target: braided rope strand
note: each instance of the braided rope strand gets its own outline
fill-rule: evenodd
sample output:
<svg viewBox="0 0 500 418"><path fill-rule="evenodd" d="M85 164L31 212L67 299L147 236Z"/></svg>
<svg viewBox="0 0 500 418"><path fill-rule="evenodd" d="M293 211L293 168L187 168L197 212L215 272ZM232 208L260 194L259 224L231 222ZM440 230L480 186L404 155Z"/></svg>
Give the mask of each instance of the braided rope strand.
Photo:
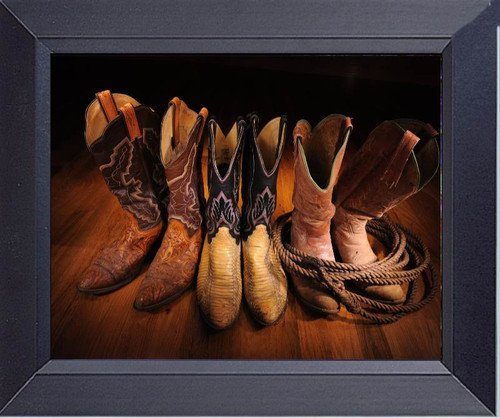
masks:
<svg viewBox="0 0 500 418"><path fill-rule="evenodd" d="M421 239L405 227L394 222L385 214L382 218L370 220L367 225L367 231L389 248L388 254L381 260L365 265L358 265L316 258L298 250L289 244L291 222L289 221L291 211L277 218L272 233L273 243L284 266L289 273L313 280L322 288L330 293L352 313L378 324L387 324L396 322L404 316L420 309L429 303L440 290L435 269L430 261L430 252ZM345 285L349 282L354 282L358 285L400 285L408 282L409 287L405 302L399 306L379 301L349 290ZM421 276L423 285L426 278L428 283L421 301L415 302Z"/></svg>

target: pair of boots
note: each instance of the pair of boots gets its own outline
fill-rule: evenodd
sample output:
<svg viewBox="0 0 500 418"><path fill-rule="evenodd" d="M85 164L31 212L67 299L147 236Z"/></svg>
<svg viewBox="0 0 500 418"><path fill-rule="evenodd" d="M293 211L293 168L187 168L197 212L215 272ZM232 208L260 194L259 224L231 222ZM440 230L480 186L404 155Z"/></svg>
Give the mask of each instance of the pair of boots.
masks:
<svg viewBox="0 0 500 418"><path fill-rule="evenodd" d="M438 134L430 125L414 120L402 119L384 122L374 129L346 167L340 172L348 140L353 127L350 118L342 115L329 115L312 130L308 122L303 120L298 122L293 132L295 147L295 181L293 197L294 209L292 214L291 245L309 255L327 260L335 260L332 242L332 230L334 243L343 262L364 265L376 262L378 258L372 250L366 231L367 220L382 216L401 202L423 188L437 172L439 165L439 150L436 138ZM313 282L302 277L292 275L293 283L297 294L304 304L316 311L325 314L332 314L339 311L339 305L336 299ZM406 296L400 285L366 286L358 283L354 290L376 300L390 304L404 303Z"/></svg>
<svg viewBox="0 0 500 418"><path fill-rule="evenodd" d="M209 142L208 169L209 197L205 213L207 225L207 231L198 272L197 297L202 316L210 326L216 329L226 329L235 322L239 314L243 291L250 310L256 321L264 325L273 325L280 321L286 309L287 297L287 281L278 256L271 241L271 218L276 206L276 183L279 165L283 153L287 123L285 117L277 117L269 122L259 132L259 117L255 114L248 116L248 123L240 117L226 136L213 118L208 123ZM242 216L238 208L240 176L240 159L243 147ZM241 257L243 253L243 281L241 274Z"/></svg>
<svg viewBox="0 0 500 418"><path fill-rule="evenodd" d="M118 199L128 224L124 234L103 250L86 271L78 285L79 291L96 294L109 293L131 282L139 274L144 260L162 234L168 221L161 245L138 291L134 304L137 309L154 309L177 298L191 285L194 280L204 234L202 226L202 211L204 200L202 188L201 165L202 137L208 112L203 107L198 114L188 108L184 102L175 97L171 102L161 124L158 115L150 108L140 104L129 96L105 91L97 94L97 98L89 106L86 113L86 140L88 148L94 157L109 189Z"/></svg>

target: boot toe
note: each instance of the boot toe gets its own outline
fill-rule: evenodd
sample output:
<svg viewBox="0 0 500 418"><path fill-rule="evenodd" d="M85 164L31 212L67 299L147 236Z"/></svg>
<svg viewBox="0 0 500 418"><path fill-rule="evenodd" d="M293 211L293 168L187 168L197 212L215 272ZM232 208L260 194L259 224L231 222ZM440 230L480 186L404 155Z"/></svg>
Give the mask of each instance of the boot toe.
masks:
<svg viewBox="0 0 500 418"><path fill-rule="evenodd" d="M150 289L142 289L144 290L140 290L136 297L134 301L134 308L140 310L144 310L149 308L153 305L157 303L157 302L152 294L153 293L148 290Z"/></svg>
<svg viewBox="0 0 500 418"><path fill-rule="evenodd" d="M239 313L239 309L235 311L227 310L222 310L218 312L214 312L206 313L202 311L202 315L205 320L209 326L217 330L223 330L231 327L236 321L238 317Z"/></svg>
<svg viewBox="0 0 500 418"><path fill-rule="evenodd" d="M280 322L286 311L286 303L278 308L276 308L271 310L267 309L257 310L252 310L253 315L255 320L262 325L267 326L271 326L275 325Z"/></svg>
<svg viewBox="0 0 500 418"><path fill-rule="evenodd" d="M368 296L373 297L383 302L394 304L402 304L405 300L405 295L403 290L400 285L387 285L383 286L369 286L364 289Z"/></svg>
<svg viewBox="0 0 500 418"><path fill-rule="evenodd" d="M85 272L83 277L80 281L77 286L80 291L85 292L90 292L97 291L108 288L115 285L115 278L112 273L108 271L108 270L97 265L93 265Z"/></svg>
<svg viewBox="0 0 500 418"><path fill-rule="evenodd" d="M334 298L314 284L299 276L292 275L292 281L294 285L295 293L304 305L305 305L314 311L323 315L329 315L338 313L340 309L338 302Z"/></svg>
<svg viewBox="0 0 500 418"><path fill-rule="evenodd" d="M134 302L134 307L139 310L155 309L164 305L174 300L184 292L188 286L186 286L179 288L175 286L167 286L161 283L157 283L146 287L140 288Z"/></svg>

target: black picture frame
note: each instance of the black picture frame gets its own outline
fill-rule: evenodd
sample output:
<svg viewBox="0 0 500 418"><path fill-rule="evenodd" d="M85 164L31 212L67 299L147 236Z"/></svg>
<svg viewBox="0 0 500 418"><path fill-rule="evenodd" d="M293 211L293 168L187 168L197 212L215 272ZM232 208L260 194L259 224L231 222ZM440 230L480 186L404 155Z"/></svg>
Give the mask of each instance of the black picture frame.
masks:
<svg viewBox="0 0 500 418"><path fill-rule="evenodd" d="M1 129L0 176L1 181L0 296L0 413L4 415L435 415L496 415L496 402L496 293L497 29L500 19L500 2L483 0L381 0L369 2L358 0L289 0L139 1L54 1L2 0L0 6L0 125ZM443 340L442 361L336 361L50 360L50 55L61 53L369 53L396 54L434 53L442 55L442 186Z"/></svg>

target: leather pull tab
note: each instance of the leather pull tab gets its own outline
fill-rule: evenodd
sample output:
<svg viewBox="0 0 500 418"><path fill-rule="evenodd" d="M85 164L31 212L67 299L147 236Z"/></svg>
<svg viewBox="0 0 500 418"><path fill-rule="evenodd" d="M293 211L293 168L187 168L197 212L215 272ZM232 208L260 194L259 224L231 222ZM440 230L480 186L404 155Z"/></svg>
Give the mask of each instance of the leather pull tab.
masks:
<svg viewBox="0 0 500 418"><path fill-rule="evenodd" d="M118 114L118 109L115 102L110 90L106 90L101 92L96 93L96 96L104 113L107 120L109 122L115 118Z"/></svg>
<svg viewBox="0 0 500 418"><path fill-rule="evenodd" d="M133 105L128 103L121 107L120 110L124 116L125 121L129 135L130 140L133 141L141 136L141 131L139 125Z"/></svg>
<svg viewBox="0 0 500 418"><path fill-rule="evenodd" d="M353 128L352 119L350 117L346 117L344 121L344 131L345 133L348 129L352 130Z"/></svg>
<svg viewBox="0 0 500 418"><path fill-rule="evenodd" d="M204 125L208 117L208 109L204 107L200 110L199 114L203 119L203 125Z"/></svg>
<svg viewBox="0 0 500 418"><path fill-rule="evenodd" d="M426 125L426 132L429 138L432 138L438 136L439 134L434 128L433 126L428 123Z"/></svg>
<svg viewBox="0 0 500 418"><path fill-rule="evenodd" d="M390 160L387 167L382 176L381 179L390 189L396 187L412 151L420 139L420 138L408 130L404 134L400 142L397 147L393 152L392 158Z"/></svg>
<svg viewBox="0 0 500 418"><path fill-rule="evenodd" d="M172 113L172 123L173 129L172 131L171 146L173 150L176 146L177 144L176 137L177 139L179 134L180 120L180 110L181 102L179 98L175 97L169 102L169 106L173 106L174 107L174 111Z"/></svg>

